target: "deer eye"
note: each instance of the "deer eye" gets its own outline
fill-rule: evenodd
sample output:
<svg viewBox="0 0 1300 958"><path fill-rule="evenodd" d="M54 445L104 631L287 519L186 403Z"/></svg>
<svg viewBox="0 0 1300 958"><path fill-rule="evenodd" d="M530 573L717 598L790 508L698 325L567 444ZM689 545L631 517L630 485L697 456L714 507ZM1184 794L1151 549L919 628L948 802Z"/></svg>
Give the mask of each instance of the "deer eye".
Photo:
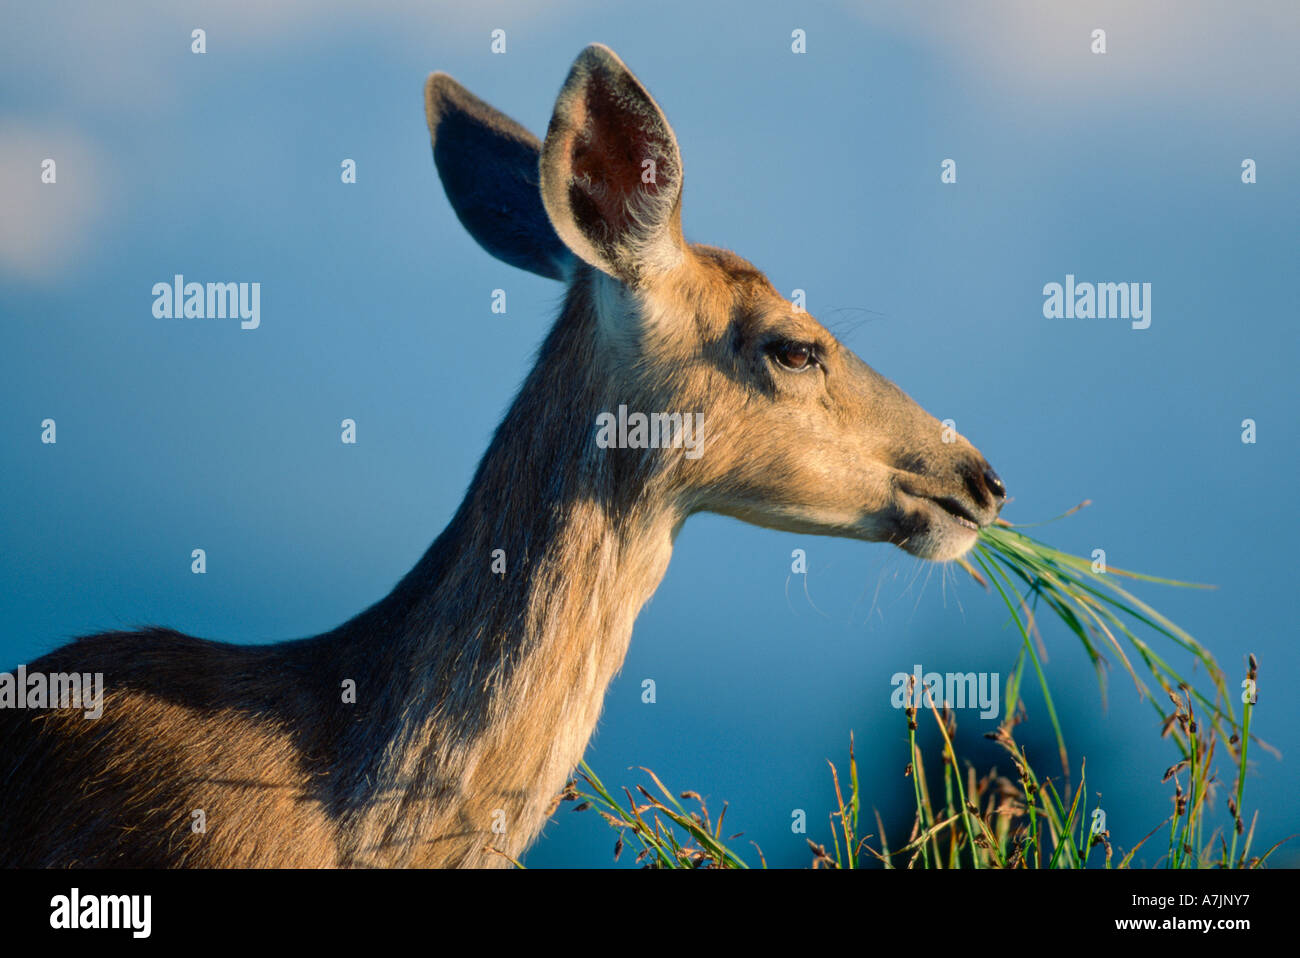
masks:
<svg viewBox="0 0 1300 958"><path fill-rule="evenodd" d="M788 340L775 342L769 347L769 351L773 357L781 366L793 371L803 371L815 365L815 351L811 343Z"/></svg>

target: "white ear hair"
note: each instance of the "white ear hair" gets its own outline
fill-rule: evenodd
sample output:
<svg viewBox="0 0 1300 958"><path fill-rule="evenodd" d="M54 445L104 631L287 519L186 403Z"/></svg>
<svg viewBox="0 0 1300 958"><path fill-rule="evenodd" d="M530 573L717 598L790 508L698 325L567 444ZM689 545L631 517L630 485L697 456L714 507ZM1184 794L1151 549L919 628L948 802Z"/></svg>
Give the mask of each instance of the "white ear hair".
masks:
<svg viewBox="0 0 1300 958"><path fill-rule="evenodd" d="M615 278L634 284L647 275L673 268L682 259L684 248L680 227L682 165L676 138L660 107L612 50L595 43L584 50L575 61L557 100L540 159L542 201L556 232L567 247L581 259Z"/></svg>

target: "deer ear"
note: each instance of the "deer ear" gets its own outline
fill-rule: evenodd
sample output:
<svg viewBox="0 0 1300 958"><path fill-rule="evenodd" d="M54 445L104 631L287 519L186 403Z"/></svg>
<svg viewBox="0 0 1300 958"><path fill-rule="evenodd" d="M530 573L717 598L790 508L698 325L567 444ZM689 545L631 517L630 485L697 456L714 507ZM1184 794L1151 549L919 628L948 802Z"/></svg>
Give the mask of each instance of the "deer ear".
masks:
<svg viewBox="0 0 1300 958"><path fill-rule="evenodd" d="M592 44L577 57L559 95L542 150L540 169L543 204L559 237L580 259L621 280L634 284L646 274L671 268L681 260L685 244L680 229L682 166L676 139L660 107L614 52L602 45Z"/></svg>
<svg viewBox="0 0 1300 958"><path fill-rule="evenodd" d="M540 141L528 130L480 100L445 73L435 72L429 76L425 89L426 112L435 163L448 198L462 225L487 252L511 265L557 280L568 280L575 263L573 255L559 239L543 207L539 186Z"/></svg>

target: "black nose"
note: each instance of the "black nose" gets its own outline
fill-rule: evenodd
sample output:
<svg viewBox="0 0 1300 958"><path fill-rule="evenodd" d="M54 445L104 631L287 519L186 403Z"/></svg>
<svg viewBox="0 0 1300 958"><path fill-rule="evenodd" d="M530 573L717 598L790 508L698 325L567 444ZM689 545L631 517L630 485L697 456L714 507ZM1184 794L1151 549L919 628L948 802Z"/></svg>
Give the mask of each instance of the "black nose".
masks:
<svg viewBox="0 0 1300 958"><path fill-rule="evenodd" d="M1006 488L1003 482L994 470L990 466L984 470L983 476L988 489L997 497L1003 499L1007 498Z"/></svg>

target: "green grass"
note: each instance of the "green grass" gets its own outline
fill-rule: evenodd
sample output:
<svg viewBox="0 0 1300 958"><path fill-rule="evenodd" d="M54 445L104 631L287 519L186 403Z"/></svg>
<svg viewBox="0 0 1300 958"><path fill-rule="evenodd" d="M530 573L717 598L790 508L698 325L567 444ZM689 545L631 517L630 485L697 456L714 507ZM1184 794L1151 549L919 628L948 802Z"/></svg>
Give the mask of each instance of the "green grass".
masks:
<svg viewBox="0 0 1300 958"><path fill-rule="evenodd" d="M836 765L829 763L837 807L829 813L829 842L808 841L813 867L853 868L872 863L887 868L1128 868L1145 847L1153 865L1169 868L1250 868L1262 866L1279 844L1251 857L1257 813L1247 828L1244 820L1245 776L1258 666L1253 654L1242 686L1243 717L1238 721L1226 676L1206 647L1130 591L1136 582L1197 589L1212 587L1108 568L1055 549L1002 522L981 531L977 547L959 564L1005 605L1020 645L1015 665L1006 682L1004 718L997 731L985 734L1007 752L1015 775L1006 778L993 770L979 778L969 761L963 768L955 751L956 714L934 702L922 703L942 738L942 789L930 787L917 737L920 716L915 704L903 710L908 724L908 759L905 770L916 809L910 833L902 847L890 850L878 813L875 834L860 834L861 786L850 733L846 800ZM1105 703L1108 655L1120 662L1142 698L1159 716L1152 724L1171 745L1173 762L1163 773L1162 783L1172 783L1171 813L1118 860L1101 812L1088 812L1086 762L1080 759L1076 785L1064 734L1043 667L1046 649L1038 621L1044 609L1081 642L1095 670ZM689 791L676 796L649 769L642 769L656 787L622 788L627 803L614 796L584 762L581 776L588 792L572 781L562 797L580 810L595 809L617 833L615 858L634 845L639 865L671 868L746 868L750 865L723 841L725 806L714 823L701 796ZM1023 693L1026 675L1035 680L1059 750L1060 779L1036 771L1014 736L1027 714ZM1235 787L1225 800L1226 818L1215 813L1221 790L1215 764L1216 753L1226 754L1235 771ZM1178 654L1204 677L1198 688L1170 662ZM922 701L914 692L909 678L909 703ZM694 801L699 810L689 811L681 801ZM766 866L761 851L755 847L758 865Z"/></svg>

